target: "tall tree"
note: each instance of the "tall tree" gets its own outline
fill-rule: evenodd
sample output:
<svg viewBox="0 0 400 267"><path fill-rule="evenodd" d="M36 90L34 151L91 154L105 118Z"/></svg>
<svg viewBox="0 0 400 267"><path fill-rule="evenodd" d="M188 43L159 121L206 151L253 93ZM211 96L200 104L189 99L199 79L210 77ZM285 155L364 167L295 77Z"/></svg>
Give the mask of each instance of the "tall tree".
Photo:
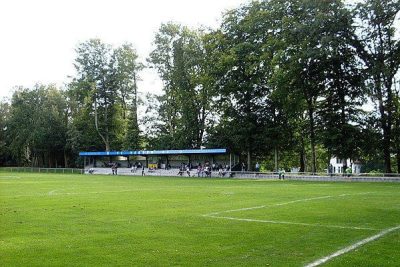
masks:
<svg viewBox="0 0 400 267"><path fill-rule="evenodd" d="M382 133L382 141L381 146L383 153L386 173L392 173L391 158L391 146L393 138L393 129L395 109L394 98L394 77L398 73L400 62L400 41L396 34L395 25L400 9L400 2L397 0L367 0L358 4L356 9L358 25L358 42L355 42L358 52L366 67L368 76L366 83L370 89L370 94L379 112L380 118L380 126Z"/></svg>
<svg viewBox="0 0 400 267"><path fill-rule="evenodd" d="M144 67L138 61L138 57L131 44L125 44L120 47L115 49L97 39L93 39L86 42L79 44L76 50L77 56L75 63L77 74L70 86L69 95L73 103L73 119L75 130L82 132L85 140L82 145L87 149L101 149L97 140L100 139L106 151L110 151L111 147L115 149L133 149L139 147L139 128L137 118L138 87L137 82L139 78L138 73ZM97 133L98 139L93 135Z"/></svg>
<svg viewBox="0 0 400 267"><path fill-rule="evenodd" d="M205 64L203 63L205 58L202 37L202 33L177 24L169 23L167 24L162 24L158 33L156 34L154 42L155 48L151 53L149 59L150 66L156 69L164 83L163 96L159 98L161 102L159 111L160 121L164 123L162 134L166 136L165 140L170 140L168 147L175 148L199 147L202 145L206 124L206 120L209 115L209 109L212 97L212 92L208 82L203 77Z"/></svg>
<svg viewBox="0 0 400 267"><path fill-rule="evenodd" d="M64 153L67 134L67 130L65 122L66 106L65 98L61 91L53 86L36 85L32 90L21 88L16 91L13 96L10 109L10 118L8 124L8 133L11 139L10 148L13 155L20 165L29 164L32 166L43 166L52 167L64 165Z"/></svg>
<svg viewBox="0 0 400 267"><path fill-rule="evenodd" d="M137 83L139 78L138 73L145 67L138 60L138 56L132 45L133 44L125 44L115 50L113 54L114 66L114 70L116 77L116 83L118 90L122 107L122 118L124 121L124 128L125 128L123 140L123 149L137 149L140 145L140 140L139 136L140 132L138 122L138 85Z"/></svg>
<svg viewBox="0 0 400 267"><path fill-rule="evenodd" d="M81 90L88 91L83 95L88 95L91 99L91 106L93 113L93 117L95 128L105 147L106 151L110 150L111 135L115 134L116 110L114 105L118 95L115 84L116 82L115 75L112 75L113 71L113 68L111 60L111 47L103 43L98 39L92 39L81 44L76 48L77 56L75 62L75 66L78 76L73 83L73 87Z"/></svg>
<svg viewBox="0 0 400 267"><path fill-rule="evenodd" d="M334 14L334 16L327 16L320 22L328 26L325 32L321 37L321 50L325 53L325 57L323 66L325 74L325 88L322 93L318 111L320 130L320 136L324 145L327 149L329 154L343 160L346 166L347 159L358 159L360 155L359 146L360 133L359 120L361 108L365 100L363 87L362 85L363 81L361 63L358 58L356 50L352 45L354 33L354 29L352 26L353 18L349 10L345 8L341 1L335 3L330 5L330 9Z"/></svg>
<svg viewBox="0 0 400 267"><path fill-rule="evenodd" d="M393 133L394 137L394 152L396 153L396 157L397 173L400 173L400 88L397 88L396 96L394 100L395 110L394 121L394 129Z"/></svg>
<svg viewBox="0 0 400 267"><path fill-rule="evenodd" d="M10 107L8 102L4 100L0 100L0 164L4 164L8 162L10 159L10 154L8 142L10 141L8 137L7 130L8 132L7 126L9 118L9 111Z"/></svg>
<svg viewBox="0 0 400 267"><path fill-rule="evenodd" d="M277 10L282 13L281 28L277 38L284 43L279 52L275 54L276 67L275 74L279 78L285 77L287 83L284 87L290 86L294 96L298 97L297 102L302 103L298 107L304 107L307 115L308 131L311 149L311 172L317 171L317 161L316 148L318 140L318 115L320 100L325 96L327 100L325 104L330 104L341 98L341 109L336 108L335 113L344 113L347 99L344 93L345 87L349 89L349 74L346 78L343 74L347 71L345 63L341 62L345 55L350 56L350 51L346 43L347 36L351 36L351 15L344 9L342 1L322 1L304 0L276 1ZM342 125L348 123L348 119L343 116ZM330 122L334 122L335 117L325 117ZM341 89L343 93L339 93L337 89ZM332 105L328 105L333 112ZM333 101L333 97L338 98Z"/></svg>
<svg viewBox="0 0 400 267"><path fill-rule="evenodd" d="M276 113L268 98L271 91L267 81L269 77L268 71L270 66L272 44L267 42L272 29L270 24L271 20L263 14L264 10L259 3L253 2L225 14L220 30L213 33L214 43L214 72L217 90L220 97L219 104L223 124L219 134L223 138L229 138L234 150L247 157L246 161L249 168L253 167L251 161L254 155L266 149L265 144L264 132L266 121L274 121Z"/></svg>

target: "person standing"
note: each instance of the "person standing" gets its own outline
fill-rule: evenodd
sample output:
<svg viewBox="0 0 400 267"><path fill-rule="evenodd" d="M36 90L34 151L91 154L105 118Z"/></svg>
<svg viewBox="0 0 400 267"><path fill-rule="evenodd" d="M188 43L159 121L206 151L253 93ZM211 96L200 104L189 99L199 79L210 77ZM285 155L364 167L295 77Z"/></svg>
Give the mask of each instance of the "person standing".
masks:
<svg viewBox="0 0 400 267"><path fill-rule="evenodd" d="M145 176L145 167L146 166L142 165L142 176Z"/></svg>
<svg viewBox="0 0 400 267"><path fill-rule="evenodd" d="M117 175L118 165L118 164L116 161L114 164L115 175Z"/></svg>
<svg viewBox="0 0 400 267"><path fill-rule="evenodd" d="M281 170L280 168L278 172L279 178L280 179L284 180L285 176L285 170L281 168Z"/></svg>
<svg viewBox="0 0 400 267"><path fill-rule="evenodd" d="M333 165L331 164L329 164L328 168L328 172L330 176L333 176Z"/></svg>
<svg viewBox="0 0 400 267"><path fill-rule="evenodd" d="M349 167L347 167L345 171L347 175L347 177L350 177L352 173L352 169L349 165Z"/></svg>
<svg viewBox="0 0 400 267"><path fill-rule="evenodd" d="M260 166L258 162L257 162L255 166L255 171L258 172L260 171Z"/></svg>

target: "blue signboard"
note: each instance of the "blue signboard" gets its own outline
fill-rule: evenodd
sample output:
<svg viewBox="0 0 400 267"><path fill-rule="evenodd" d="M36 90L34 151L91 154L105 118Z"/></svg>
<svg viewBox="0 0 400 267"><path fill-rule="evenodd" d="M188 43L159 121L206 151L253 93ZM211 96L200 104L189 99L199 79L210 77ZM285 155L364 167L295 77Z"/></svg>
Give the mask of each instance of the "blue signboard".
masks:
<svg viewBox="0 0 400 267"><path fill-rule="evenodd" d="M132 156L136 155L140 156L149 155L180 155L203 154L223 154L227 153L227 149L188 149L186 150L165 150L143 151L121 151L99 152L80 152L79 155L82 156Z"/></svg>

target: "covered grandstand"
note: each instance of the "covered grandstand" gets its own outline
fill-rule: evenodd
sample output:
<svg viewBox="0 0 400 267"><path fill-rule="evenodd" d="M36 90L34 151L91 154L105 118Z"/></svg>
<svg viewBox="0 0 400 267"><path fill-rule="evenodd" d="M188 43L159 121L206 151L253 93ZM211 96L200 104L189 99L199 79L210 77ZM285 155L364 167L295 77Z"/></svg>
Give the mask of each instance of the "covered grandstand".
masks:
<svg viewBox="0 0 400 267"><path fill-rule="evenodd" d="M110 168L111 165L117 163L120 168L129 168L133 165L143 166L147 169L156 170L163 170L178 169L183 164L188 166L192 169L196 168L199 164L203 165L205 164L214 165L233 166L237 158L228 153L227 149L221 148L216 149L196 149L174 150L158 150L126 151L113 151L91 152L80 152L79 155L84 158L84 164L85 170L93 169L98 173L110 172L103 169Z"/></svg>

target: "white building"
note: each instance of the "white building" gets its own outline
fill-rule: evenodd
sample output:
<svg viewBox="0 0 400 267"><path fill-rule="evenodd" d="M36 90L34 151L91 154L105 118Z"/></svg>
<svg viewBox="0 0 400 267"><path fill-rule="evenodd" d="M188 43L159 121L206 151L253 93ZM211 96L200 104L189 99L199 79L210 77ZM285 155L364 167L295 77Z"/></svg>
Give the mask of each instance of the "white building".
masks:
<svg viewBox="0 0 400 267"><path fill-rule="evenodd" d="M331 158L330 163L332 169L332 173L345 173L344 166L344 160L336 158ZM345 166L353 168L352 169L352 173L355 174L357 174L361 173L361 169L362 165L360 161L353 161L349 159L346 160L347 165Z"/></svg>

